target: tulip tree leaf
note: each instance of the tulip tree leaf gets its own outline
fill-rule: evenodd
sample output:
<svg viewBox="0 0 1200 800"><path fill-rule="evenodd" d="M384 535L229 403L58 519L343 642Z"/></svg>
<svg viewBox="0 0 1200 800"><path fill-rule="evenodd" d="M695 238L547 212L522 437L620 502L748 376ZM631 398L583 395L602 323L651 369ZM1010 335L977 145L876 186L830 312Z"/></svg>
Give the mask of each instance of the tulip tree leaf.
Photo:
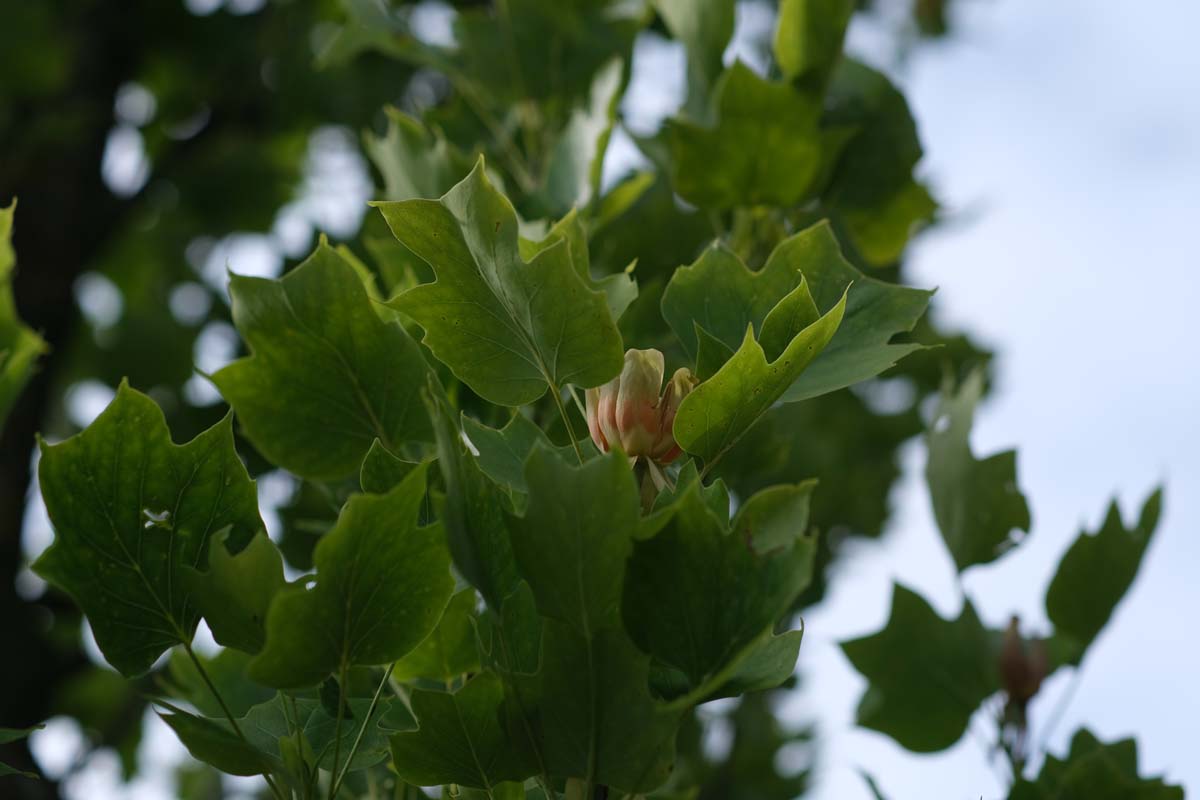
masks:
<svg viewBox="0 0 1200 800"><path fill-rule="evenodd" d="M1169 785L1161 778L1142 777L1139 773L1137 747L1134 739L1126 739L1108 744L1101 743L1089 730L1081 729L1073 736L1069 753L1062 759L1048 754L1036 779L1018 781L1009 795L1009 800L1184 800L1184 787Z"/></svg>
<svg viewBox="0 0 1200 800"><path fill-rule="evenodd" d="M393 676L398 680L403 681L421 678L437 681L446 681L452 678L478 671L480 664L474 625L476 594L474 589L468 588L457 593L452 598L434 631L412 651L394 664Z"/></svg>
<svg viewBox="0 0 1200 800"><path fill-rule="evenodd" d="M47 344L17 317L11 284L11 274L15 266L15 256L11 243L11 234L16 204L14 200L7 209L0 209L0 430L16 398L32 374L37 358L47 350Z"/></svg>
<svg viewBox="0 0 1200 800"><path fill-rule="evenodd" d="M179 648L171 651L166 670L167 685L172 696L186 701L203 715L214 718L223 717L224 712L205 679L205 674L233 715L240 717L255 705L268 701L277 693L273 690L249 679L248 668L252 655L236 649L226 647L212 657L199 653L193 653L204 669L204 676L197 668L196 664L186 652Z"/></svg>
<svg viewBox="0 0 1200 800"><path fill-rule="evenodd" d="M636 541L628 565L622 601L623 623L637 646L660 661L684 672L694 690L712 681L723 684L742 657L784 614L810 580L816 539L807 536L808 500L815 482L777 487L761 492L745 503L731 524L709 512L696 481L671 507L672 517L653 537Z"/></svg>
<svg viewBox="0 0 1200 800"><path fill-rule="evenodd" d="M567 124L556 142L547 164L544 195L555 215L564 213L576 206L585 207L599 191L604 156L612 131L618 101L621 97L623 66L621 59L612 59L596 73L587 103L573 111Z"/></svg>
<svg viewBox="0 0 1200 800"><path fill-rule="evenodd" d="M711 462L721 457L787 390L830 342L843 318L847 297L843 297L816 321L801 330L788 331L790 342L776 358L769 360L761 344L755 339L753 326L748 325L741 345L731 358L710 378L697 386L683 401L678 410L673 429L676 441L684 450Z"/></svg>
<svg viewBox="0 0 1200 800"><path fill-rule="evenodd" d="M160 702L173 713L159 713L160 717L175 733L194 758L209 764L230 775L245 776L269 774L282 768L282 761L274 758L237 735L224 722L190 714L182 710Z"/></svg>
<svg viewBox="0 0 1200 800"><path fill-rule="evenodd" d="M564 458L575 458L573 449L570 445L558 446L553 445L542 429L518 412L502 429L494 429L464 415L462 421L464 433L478 451L478 465L480 470L499 485L519 494L528 494L524 476L525 462L532 451L539 446L554 451ZM588 440L580 441L586 456L597 453Z"/></svg>
<svg viewBox="0 0 1200 800"><path fill-rule="evenodd" d="M710 92L720 76L723 66L722 58L734 31L735 13L735 0L654 0L654 6L674 39L684 45L687 55L688 97L686 107L695 116L701 116L707 107Z"/></svg>
<svg viewBox="0 0 1200 800"><path fill-rule="evenodd" d="M400 458L387 450L377 438L372 444L363 461L360 471L360 485L365 493L385 494L400 483L418 464Z"/></svg>
<svg viewBox="0 0 1200 800"><path fill-rule="evenodd" d="M761 270L749 270L732 252L721 246L709 247L695 263L677 270L662 297L662 314L702 373L727 360L719 344L733 351L741 345L748 327L753 325L768 356L779 349L788 332L814 313L806 301L810 296L817 309L829 309L846 293L846 313L832 340L784 393L783 402L795 402L831 392L878 375L923 346L914 343L890 344L892 337L911 331L926 309L931 292L891 284L866 277L847 262L828 223L819 223L784 240L773 250ZM796 291L802 281L808 284L808 296Z"/></svg>
<svg viewBox="0 0 1200 800"><path fill-rule="evenodd" d="M384 179L384 192L386 199L396 201L441 195L470 170L471 162L452 150L445 138L429 131L421 122L393 107L384 108L388 123L387 130L382 138L369 133L364 138L364 148Z"/></svg>
<svg viewBox="0 0 1200 800"><path fill-rule="evenodd" d="M259 532L239 553L231 554L227 547L228 530L210 537L208 571L204 572L184 566L181 570L182 579L197 609L205 619L217 643L252 653L259 652L265 640L265 624L270 603L275 595L285 584L282 558L278 550L265 533Z"/></svg>
<svg viewBox="0 0 1200 800"><path fill-rule="evenodd" d="M38 725L29 728L21 729L0 728L0 745L11 743L28 737L33 731L41 729L44 725ZM40 779L40 776L35 773L17 769L3 762L0 762L0 777L16 775L31 779Z"/></svg>
<svg viewBox="0 0 1200 800"><path fill-rule="evenodd" d="M898 259L914 230L933 216L938 206L925 187L914 179L913 172L922 152L914 121L903 96L884 75L854 60L844 58L836 66L829 86L827 124L856 131L845 145L821 198L843 226L853 246L870 265L888 265Z"/></svg>
<svg viewBox="0 0 1200 800"><path fill-rule="evenodd" d="M249 440L272 462L308 479L337 479L356 472L376 437L392 452L407 442L432 440L430 425L418 397L429 371L419 348L398 323L384 321L377 313L355 268L324 241L306 261L279 280L232 276L233 321L252 352L212 375L213 382L234 408Z"/></svg>
<svg viewBox="0 0 1200 800"><path fill-rule="evenodd" d="M842 52L842 44L846 29L855 8L854 0L783 0L780 4L779 16L774 41L775 58L785 78L803 85L822 87Z"/></svg>
<svg viewBox="0 0 1200 800"><path fill-rule="evenodd" d="M574 776L630 794L646 792L659 786L667 778L674 758L674 740L679 716L649 696L649 657L639 652L618 628L610 628L585 636L558 620L545 621L541 669L536 677L528 679L538 703L546 765L552 774Z"/></svg>
<svg viewBox="0 0 1200 800"><path fill-rule="evenodd" d="M453 693L417 690L411 693L412 707L419 726L415 731L398 733L391 738L391 750L395 769L403 780L418 786L453 784L491 791L496 784L508 781L522 781L538 772L532 755L520 747L521 738L512 736L506 726L504 685L494 673L482 672Z"/></svg>
<svg viewBox="0 0 1200 800"><path fill-rule="evenodd" d="M231 415L183 446L173 444L162 412L151 399L122 383L113 401L85 431L55 446L41 442L40 486L57 538L33 566L36 573L72 596L87 616L104 657L122 674L132 677L147 671L162 652L171 646L190 642L200 615L182 575L183 568L205 565L211 535L229 526L228 545L240 550L261 527L255 488L234 448Z"/></svg>
<svg viewBox="0 0 1200 800"><path fill-rule="evenodd" d="M300 582L277 594L268 614L266 646L251 664L251 675L258 681L281 689L314 686L332 673L353 665L377 665L398 660L420 643L435 627L454 589L441 525L418 527L418 514L426 491L426 467L419 467L387 495L355 495L346 503L333 530L320 539L313 558L316 568L315 587L308 589Z"/></svg>
<svg viewBox="0 0 1200 800"><path fill-rule="evenodd" d="M716 86L717 124L710 129L682 119L670 119L665 134L671 154L672 181L677 192L690 203L705 208L721 209L756 205L793 206L809 195L826 153L826 145L820 129L821 102L817 96L797 91L788 84L770 82L760 77L739 61L724 73Z"/></svg>
<svg viewBox="0 0 1200 800"><path fill-rule="evenodd" d="M626 458L617 452L593 459L582 466L573 466L540 446L531 453L526 465L526 480L531 495L524 516L510 518L512 545L521 574L529 584L541 615L564 621L585 635L615 623L620 605L622 575L631 545L631 536L639 520L639 493Z"/></svg>
<svg viewBox="0 0 1200 800"><path fill-rule="evenodd" d="M799 266L818 308L828 308L844 293L848 293L844 318L835 336L819 357L790 388L783 398L784 402L795 402L835 391L875 376L895 365L899 360L924 347L914 343L889 343L894 336L910 332L927 309L932 292L888 283L865 276L845 260L829 223L820 223L782 242L772 254Z"/></svg>
<svg viewBox="0 0 1200 800"><path fill-rule="evenodd" d="M567 243L547 247L526 264L520 254L517 217L510 202L488 182L481 159L471 174L440 199L377 203L397 239L432 267L438 280L406 290L388 303L414 319L425 329L424 343L464 382L485 399L503 405L522 405L540 398L548 388L572 383L584 387L599 386L619 372L623 359L622 341L602 293L588 287L573 265Z"/></svg>
<svg viewBox="0 0 1200 800"><path fill-rule="evenodd" d="M723 683L714 697L729 697L778 687L793 675L803 637L803 629L788 631L778 635L769 635L753 646L727 681Z"/></svg>
<svg viewBox="0 0 1200 800"><path fill-rule="evenodd" d="M858 724L886 734L912 752L933 752L949 748L964 734L971 716L982 701L1000 688L991 634L984 628L969 600L956 620L945 621L917 594L897 584L894 588L891 615L886 628L873 635L842 643L842 648L852 664L870 683L857 709Z"/></svg>
<svg viewBox="0 0 1200 800"><path fill-rule="evenodd" d="M1017 486L1015 450L1007 450L978 461L971 452L969 438L974 412L984 390L984 374L975 370L955 393L944 393L927 438L929 453L926 474L936 520L943 539L960 572L973 565L993 561L1017 543L1010 533L1015 529L1029 531L1030 513L1025 499Z"/></svg>
<svg viewBox="0 0 1200 800"><path fill-rule="evenodd" d="M491 608L497 611L503 602L517 587L519 579L505 516L505 499L501 489L481 471L482 464L468 452L448 406L442 398L429 397L427 410L433 419L437 441L438 463L446 488L445 504L439 515L445 526L449 550L455 567L465 580L477 589Z"/></svg>
<svg viewBox="0 0 1200 800"><path fill-rule="evenodd" d="M1126 528L1115 500L1110 506L1104 521L1095 533L1082 532L1063 556L1046 595L1047 614L1055 628L1054 637L1064 642L1072 664L1079 664L1088 648L1109 620L1116 606L1132 584L1156 527L1161 513L1162 489L1154 492L1144 503L1136 526Z"/></svg>

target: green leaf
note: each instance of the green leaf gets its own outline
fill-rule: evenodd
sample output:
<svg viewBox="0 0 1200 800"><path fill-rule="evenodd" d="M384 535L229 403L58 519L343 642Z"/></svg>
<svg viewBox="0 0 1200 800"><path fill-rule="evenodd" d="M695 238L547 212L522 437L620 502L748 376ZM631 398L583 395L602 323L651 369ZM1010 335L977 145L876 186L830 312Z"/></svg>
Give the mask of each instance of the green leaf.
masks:
<svg viewBox="0 0 1200 800"><path fill-rule="evenodd" d="M521 574L529 584L541 615L564 621L584 635L617 623L624 566L631 547L631 536L639 520L639 493L626 457L616 452L596 458L581 466L571 465L540 446L531 453L526 465L526 481L531 493L524 517L511 517L509 522L513 549Z"/></svg>
<svg viewBox="0 0 1200 800"><path fill-rule="evenodd" d="M471 162L454 151L444 137L429 130L418 120L390 106L384 109L388 122L386 133L382 138L369 133L364 136L364 148L383 178L385 199L396 201L425 197L440 196L470 170Z"/></svg>
<svg viewBox="0 0 1200 800"><path fill-rule="evenodd" d="M685 107L696 117L702 116L707 108L710 93L722 71L722 58L734 31L735 13L735 0L654 0L654 5L673 38L686 47L688 70L688 98Z"/></svg>
<svg viewBox="0 0 1200 800"><path fill-rule="evenodd" d="M984 390L984 373L976 369L953 394L945 390L927 436L928 454L926 473L935 516L944 541L960 572L973 565L991 562L1019 542L1011 534L1014 529L1029 531L1030 513L1025 499L1017 486L1015 450L1007 450L978 461L971 452L969 437L975 410Z"/></svg>
<svg viewBox="0 0 1200 800"><path fill-rule="evenodd" d="M17 315L11 284L11 277L16 261L11 242L12 225L16 204L15 200L5 209L0 209L0 430L17 397L31 376L38 358L48 350L46 343L31 329L21 322Z"/></svg>
<svg viewBox="0 0 1200 800"><path fill-rule="evenodd" d="M562 214L574 207L585 207L599 192L603 161L612 130L623 83L623 62L619 59L611 59L595 76L587 103L582 107L576 108L554 146L547 163L544 194L548 204L555 214Z"/></svg>
<svg viewBox="0 0 1200 800"><path fill-rule="evenodd" d="M105 659L126 677L141 675L169 647L190 642L200 615L182 577L182 568L204 566L211 534L230 526L227 543L240 550L261 527L255 488L234 448L230 415L185 445L173 445L163 413L153 401L122 382L114 400L85 431L55 446L41 442L40 486L57 537L33 566L36 573L72 596L86 614Z"/></svg>
<svg viewBox="0 0 1200 800"><path fill-rule="evenodd" d="M198 611L205 618L217 643L252 653L258 652L264 643L267 612L274 595L285 586L282 558L278 550L264 532L257 533L244 548L234 555L227 548L228 532L226 528L210 538L208 563L210 568L204 572L185 566L181 568L181 577Z"/></svg>
<svg viewBox="0 0 1200 800"><path fill-rule="evenodd" d="M636 541L629 559L622 600L623 622L635 644L658 660L684 672L694 691L704 687L707 694L728 679L743 657L785 613L810 579L816 540L807 534L808 500L815 482L771 488L746 502L731 525L710 512L695 482L671 507L672 519L651 538Z"/></svg>
<svg viewBox="0 0 1200 800"><path fill-rule="evenodd" d="M162 704L173 713L159 713L160 718L172 729L194 758L207 763L228 774L242 776L268 774L281 768L283 764L238 736L224 723L190 714L182 710L166 704Z"/></svg>
<svg viewBox="0 0 1200 800"><path fill-rule="evenodd" d="M591 276L588 233L583 217L573 209L551 227L544 238L539 241L520 239L520 250L522 258L530 260L539 253L562 240L566 241L572 264L587 287L604 294L612 319L619 319L632 302L638 297L638 287L630 273L635 265L631 265L623 272L607 275L597 280Z"/></svg>
<svg viewBox="0 0 1200 800"><path fill-rule="evenodd" d="M648 691L649 657L639 652L618 629L608 628L587 638L560 621L545 621L541 671L532 682L538 699L543 738L543 750L549 771L554 775L577 777L627 793L643 793L658 787L669 775L674 756L674 736L679 716L652 698Z"/></svg>
<svg viewBox="0 0 1200 800"><path fill-rule="evenodd" d="M375 494L385 494L398 485L417 467L416 463L404 460L387 450L377 438L364 458L360 471L360 485L364 492Z"/></svg>
<svg viewBox="0 0 1200 800"><path fill-rule="evenodd" d="M829 308L843 293L847 294L845 316L833 339L813 364L790 388L783 398L784 402L794 402L814 397L846 387L875 376L895 365L899 360L924 347L913 343L891 344L893 336L910 332L927 309L932 292L888 283L865 276L844 258L831 228L827 223L819 223L780 243L771 256L799 265L818 308Z"/></svg>
<svg viewBox="0 0 1200 800"><path fill-rule="evenodd" d="M622 342L602 293L589 288L573 265L566 242L546 248L528 263L520 256L517 217L509 201L489 183L481 160L470 175L439 200L415 200L377 204L397 239L433 267L438 280L406 290L388 304L413 318L425 329L424 343L464 382L485 399L503 405L517 406L539 399L548 388L572 383L586 388L601 385L619 372L623 357Z"/></svg>
<svg viewBox="0 0 1200 800"><path fill-rule="evenodd" d="M913 173L922 152L914 121L903 96L884 75L851 59L843 59L834 70L828 97L826 125L853 128L856 132L845 145L822 198L844 228L852 245L868 263L881 267L897 261L914 230L934 216L937 205L924 186L915 181Z"/></svg>
<svg viewBox="0 0 1200 800"><path fill-rule="evenodd" d="M1063 556L1046 595L1047 614L1055 629L1054 638L1061 640L1071 655L1068 663L1079 665L1087 649L1107 623L1116 607L1133 582L1158 523L1162 504L1162 489L1152 493L1143 505L1136 526L1126 527L1116 501L1111 503L1103 523L1095 533L1082 532Z"/></svg>
<svg viewBox="0 0 1200 800"><path fill-rule="evenodd" d="M791 330L783 337L790 341L782 352L770 361L760 342L755 339L753 326L748 325L741 345L731 358L711 378L697 386L680 405L674 424L675 439L683 449L711 463L722 456L787 390L830 342L843 318L846 306L846 295L816 321L801 330ZM803 283L798 289L807 292Z"/></svg>
<svg viewBox="0 0 1200 800"><path fill-rule="evenodd" d="M41 724L23 729L0 728L0 745L11 743L28 737L33 731L41 729L45 726ZM0 761L0 777L16 775L31 779L41 779L38 774L17 769Z"/></svg>
<svg viewBox="0 0 1200 800"><path fill-rule="evenodd" d="M227 648L210 657L195 652L195 657L200 661L208 678L216 688L219 694L235 716L243 715L252 707L275 696L275 691L254 682L249 678L248 671L251 656L239 650ZM171 695L189 703L203 715L214 718L223 716L223 708L213 695L212 691L192 660L183 650L176 648L171 653L167 667L168 687Z"/></svg>
<svg viewBox="0 0 1200 800"><path fill-rule="evenodd" d="M323 240L314 253L302 264L278 280L233 276L230 283L234 322L253 354L233 362L211 377L236 412L248 438L268 460L308 479L338 479L356 472L376 437L393 453L405 443L432 441L429 423L418 397L430 372L417 344L395 322L385 322L375 311L356 269Z"/></svg>
<svg viewBox="0 0 1200 800"><path fill-rule="evenodd" d="M465 580L477 589L492 609L499 609L503 601L515 590L520 579L513 554L505 516L505 500L499 487L480 471L481 465L467 450L448 404L442 397L429 397L427 407L435 428L439 466L446 488L446 501L439 514L445 526L449 549L455 567Z"/></svg>
<svg viewBox="0 0 1200 800"><path fill-rule="evenodd" d="M479 671L480 661L476 646L474 622L476 594L474 589L469 588L459 592L453 596L436 628L422 643L395 664L393 678L404 681L420 678L437 681L444 681Z"/></svg>
<svg viewBox="0 0 1200 800"><path fill-rule="evenodd" d="M803 629L768 636L750 650L742 660L732 675L720 688L715 697L731 697L778 687L790 678L794 671L803 637Z"/></svg>
<svg viewBox="0 0 1200 800"><path fill-rule="evenodd" d="M1137 747L1134 739L1125 739L1109 744L1101 743L1089 730L1081 729L1074 735L1068 755L1062 759L1048 755L1036 780L1020 780L1012 789L1009 800L1184 800L1184 787L1169 785L1161 778L1148 778L1139 776Z"/></svg>
<svg viewBox="0 0 1200 800"><path fill-rule="evenodd" d="M843 40L848 23L855 9L854 0L783 0L780 4L779 16L774 41L774 56L785 78L798 84L822 89L836 61L841 57Z"/></svg>
<svg viewBox="0 0 1200 800"><path fill-rule="evenodd" d="M391 738L391 751L396 772L408 783L423 786L454 784L491 791L496 784L508 781L522 781L538 772L531 755L518 747L519 738L512 736L505 723L505 692L503 684L493 672L483 672L474 677L453 694L418 690L411 694L413 711L420 725L416 731L397 734Z"/></svg>
<svg viewBox="0 0 1200 800"><path fill-rule="evenodd" d="M418 514L425 495L426 467L421 466L387 495L356 495L347 502L334 529L319 541L314 557L317 572L313 589L297 582L275 596L268 615L266 646L251 664L251 675L262 683L282 689L314 686L333 672L354 665L378 665L398 660L419 644L435 627L454 589L441 525L418 527Z"/></svg>
<svg viewBox="0 0 1200 800"><path fill-rule="evenodd" d="M992 639L968 600L955 621L942 620L921 596L897 584L894 588L891 616L885 629L875 634L841 644L852 665L870 682L858 708L858 724L893 737L900 745L914 752L936 752L950 747L964 734L971 716L982 701L1000 688Z"/></svg>
<svg viewBox="0 0 1200 800"><path fill-rule="evenodd" d="M777 245L759 271L750 270L732 252L720 245L707 249L695 263L677 270L662 297L663 316L703 373L712 371L728 359L721 344L731 352L742 344L747 328L753 325L767 354L778 351L788 331L797 329L814 311L798 288L804 281L816 309L829 309L847 294L845 316L829 344L783 395L784 402L796 402L825 394L876 376L922 346L915 343L889 344L894 335L910 332L926 309L931 292L891 284L864 276L844 259L830 225L823 222L797 233Z"/></svg>
<svg viewBox="0 0 1200 800"><path fill-rule="evenodd" d="M520 413L516 413L502 429L491 428L465 415L462 418L463 431L478 452L477 466L486 475L498 484L513 492L524 494L528 493L524 472L526 460L537 446L556 452L562 458L574 458L573 449L570 445L559 447L554 446L541 428Z"/></svg>
<svg viewBox="0 0 1200 800"><path fill-rule="evenodd" d="M755 205L793 206L810 194L825 154L825 141L819 127L821 104L817 96L799 92L786 84L768 82L739 61L723 74L716 87L717 124L710 129L678 118L668 121L665 133L671 156L672 180L677 192L687 201L703 208L721 209Z"/></svg>

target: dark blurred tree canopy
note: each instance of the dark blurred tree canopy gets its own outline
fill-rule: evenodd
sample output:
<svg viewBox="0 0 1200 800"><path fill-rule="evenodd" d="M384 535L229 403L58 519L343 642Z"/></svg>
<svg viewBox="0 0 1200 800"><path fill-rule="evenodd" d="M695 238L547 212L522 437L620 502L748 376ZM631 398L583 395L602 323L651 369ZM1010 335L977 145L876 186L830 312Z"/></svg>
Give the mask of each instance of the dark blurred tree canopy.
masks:
<svg viewBox="0 0 1200 800"><path fill-rule="evenodd" d="M691 457L647 511L687 508L689 480L729 518L738 505L806 477L820 479L799 527L819 530L807 572L770 623L771 659L750 660L768 675L689 673L664 649L672 634L629 610L650 596L625 595L628 636L605 650L616 665L637 647L654 657L640 691L682 704L671 779L656 797L791 798L807 790L808 771L781 767L779 752L798 746L819 757L812 731L782 724L774 700L796 682L790 620L823 597L830 568L851 538L883 535L902 445L926 432L925 412L942 393L928 437L928 480L940 531L959 571L1000 558L1031 526L1012 451L977 460L966 443L975 407L985 393L990 353L925 311L929 294L904 286L903 249L916 230L939 221L938 202L915 173L922 149L904 98L882 73L841 54L850 15L870 11L847 0L786 0L775 29L755 46L765 69L722 61L735 26L733 1L504 0L447 4L352 0L0 0L0 204L20 199L12 219L11 310L0 294L0 369L12 372L11 409L0 382L0 621L20 656L0 659L0 724L21 729L58 714L77 718L92 748L115 748L127 777L135 773L147 697L172 697L203 716L174 713L168 720L196 756L205 750L187 720L253 715L272 697L337 720L338 732L304 732L340 743L342 718L375 711L370 660L307 695L289 695L301 657L272 665L259 637L236 637L204 666L173 653L149 672L104 653L130 680L88 658L66 567L42 562L49 589L32 577L21 533L31 504L37 435L58 443L88 423L72 407L89 387L134 386L161 408L174 442L219 435L232 403L237 450L253 478L269 474L286 485L276 545L289 569L329 574L356 518L424 476L394 457L439 458L419 518L427 523L462 496L440 405L392 449L347 448L285 415L274 421L266 396L289 396L259 356L272 334L230 314L228 249L249 233L292 284L234 279L234 306L326 281L328 315L356 319L359 288L335 291L337 270L350 265L367 288L372 347L395 353L393 368L446 389L437 402L461 412L473 442L496 441L508 455L467 469L519 519L554 518L534 488L539 438L568 454L587 423L551 379L523 399L465 369L439 342L457 340L421 308L441 263L418 231L436 230L436 213L401 202L459 192L473 202L501 191L514 207L522 258L564 249L625 347L656 348L701 379L696 394L720 413L748 326L763 339L783 315L806 316L797 287L764 285L790 246L841 249L801 284L815 318L848 297L841 327L811 371L790 376L735 435L673 433ZM1158 494L1129 529L1115 507L1097 536L1083 535L1064 560L1045 600L1056 632L1043 638L984 628L968 601L958 620L942 620L917 593L899 586L887 628L844 646L851 662L870 682L858 719L916 753L946 748L961 738L971 713L997 699L996 745L1010 767L1014 798L1183 796L1139 776L1131 742L1103 743L1081 730L1068 753L1029 779L1026 704L1050 670L1075 667L1132 580L1158 517ZM469 586L446 605L436 634L467 640L454 696L420 686L396 716L508 690L513 676L463 632L507 625L534 596L545 615L537 567L520 547L532 524L513 523L513 542L531 594L495 595L450 546L459 578L477 587L490 610L479 611ZM637 131L622 118L638 36L682 44L687 61L683 106L655 132ZM947 3L916 0L897 35L899 50L948 31ZM417 794L383 767L388 741L371 733L344 791L378 778ZM615 129L636 144L642 165L602 184L603 156ZM137 421L139 437L164 444L139 395L124 387L106 415ZM228 519L230 554L260 552L274 576L274 545L248 543L255 511ZM394 736L391 753L404 780L421 782L419 734ZM52 514L65 507L53 475L69 473L69 452L50 447L41 478ZM180 773L180 796L220 797L216 771L191 765ZM2 778L4 797L57 797L55 781ZM205 757L224 772L295 774L286 752L266 766ZM1103 794L1086 794L1071 765L1102 763L1112 774ZM36 770L23 737L0 737L0 763ZM1089 586L1088 571L1115 560L1125 568L1109 585ZM727 753L705 750L705 730L717 724L732 732ZM355 194L386 203L380 212L337 214ZM422 678L419 648L384 676ZM729 696L757 688L734 705L690 707L679 699ZM28 378L4 345L11 336L38 365ZM659 564L653 575L686 594L690 578ZM326 761L299 753L300 768L339 781ZM230 351L214 366L197 357L216 338ZM308 674L318 683L335 670L309 651ZM205 693L206 669L227 695L219 705ZM929 679L941 669L956 675L952 694ZM640 557L654 563L650 545L630 557L630 585ZM543 648L564 647L548 621ZM419 562L432 574L441 563L431 549ZM669 542L677 525L665 522L653 541ZM528 793L562 791L556 776ZM317 232L330 236L306 264ZM0 249L0 282L11 268Z"/></svg>

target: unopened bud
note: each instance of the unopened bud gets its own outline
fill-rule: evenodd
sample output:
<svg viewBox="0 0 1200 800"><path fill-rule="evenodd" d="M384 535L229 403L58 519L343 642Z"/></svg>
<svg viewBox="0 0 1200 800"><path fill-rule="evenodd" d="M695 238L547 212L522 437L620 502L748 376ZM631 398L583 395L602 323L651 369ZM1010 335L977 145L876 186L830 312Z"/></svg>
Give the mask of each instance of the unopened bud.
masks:
<svg viewBox="0 0 1200 800"><path fill-rule="evenodd" d="M679 404L696 382L687 368L676 371L661 398L659 393L664 372L664 360L661 351L628 349L621 374L603 386L586 390L586 416L592 440L604 452L617 445L630 457L646 457L665 464L677 457L680 451L673 438L672 427Z"/></svg>

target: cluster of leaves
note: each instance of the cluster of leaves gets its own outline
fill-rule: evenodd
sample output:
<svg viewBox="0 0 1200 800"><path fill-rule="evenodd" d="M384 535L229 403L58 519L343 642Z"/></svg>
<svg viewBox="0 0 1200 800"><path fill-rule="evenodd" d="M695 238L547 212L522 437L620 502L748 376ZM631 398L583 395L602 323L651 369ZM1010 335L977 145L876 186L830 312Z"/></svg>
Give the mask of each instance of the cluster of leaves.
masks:
<svg viewBox="0 0 1200 800"><path fill-rule="evenodd" d="M382 198L352 243L326 243L281 279L231 277L232 318L248 354L208 377L233 410L182 446L170 434L200 427L122 384L109 408L81 435L42 448L39 479L57 538L34 569L79 603L109 664L153 691L163 716L196 758L232 775L264 775L277 797L348 796L431 785L494 797L666 793L718 796L795 795L804 778L778 775L775 753L803 736L781 729L762 696L748 695L732 716L737 744L722 764L701 752L696 706L710 699L767 691L789 681L801 642L792 612L818 596L839 535L881 532L899 444L921 430L917 408L944 371L987 358L962 337L945 337L925 315L931 293L901 285L899 260L910 236L937 213L934 199L913 175L922 150L904 99L883 75L841 53L852 0L783 0L764 73L722 59L733 31L733 0L656 0L652 3L513 0L456 9L450 45L421 37L415 9L375 0L345 0L340 28L322 28L320 64L334 72L386 55L410 81L402 102L362 144L377 168ZM879 636L846 646L856 666L873 680L859 718L916 751L949 746L982 699L998 692L997 639L967 606L958 622L945 623L918 596L898 588L892 624ZM930 479L939 524L959 569L996 559L1029 522L1011 454L976 462L965 441L984 383L980 372L946 402L930 434ZM620 453L599 453L586 438L577 393L616 376L626 347L656 347L702 380L680 407L673 432L686 454L655 493ZM1157 500L1134 532L1116 520L1072 549L1048 595L1057 664L1077 664L1134 576L1156 517ZM631 70L634 39L667 34L687 50L687 102L656 134L634 137L648 165L607 186L600 178ZM277 543L264 534L251 475L277 467L297 480ZM1119 552L1124 572L1077 595L1079 577ZM870 401L882 373L911 395L887 412ZM191 647L201 617L224 649L208 658ZM134 375L133 383L153 388L186 378ZM255 183L270 190L285 183L274 174Z"/></svg>

